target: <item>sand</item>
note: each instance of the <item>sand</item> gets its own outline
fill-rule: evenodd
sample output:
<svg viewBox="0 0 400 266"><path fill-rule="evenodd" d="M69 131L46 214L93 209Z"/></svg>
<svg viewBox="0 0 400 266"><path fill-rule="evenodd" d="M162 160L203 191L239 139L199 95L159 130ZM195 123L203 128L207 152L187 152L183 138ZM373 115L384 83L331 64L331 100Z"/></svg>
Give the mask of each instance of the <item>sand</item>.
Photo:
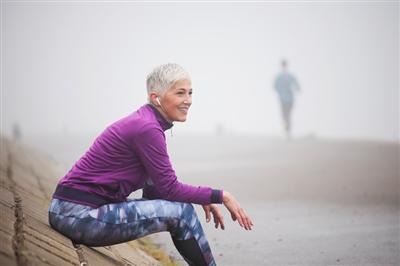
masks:
<svg viewBox="0 0 400 266"><path fill-rule="evenodd" d="M203 224L215 257L219 265L400 265L399 184L399 144L389 143L304 139L289 141L279 139L230 137L210 138L169 138L170 153L178 175L186 182L196 184L208 184L218 188L223 188L234 194L251 217L255 224L253 232L246 232L230 221L229 213L225 212L226 227L225 231L217 230L210 224L205 224L203 211L198 207L198 212ZM157 237L174 256L178 257L169 241L169 236Z"/></svg>

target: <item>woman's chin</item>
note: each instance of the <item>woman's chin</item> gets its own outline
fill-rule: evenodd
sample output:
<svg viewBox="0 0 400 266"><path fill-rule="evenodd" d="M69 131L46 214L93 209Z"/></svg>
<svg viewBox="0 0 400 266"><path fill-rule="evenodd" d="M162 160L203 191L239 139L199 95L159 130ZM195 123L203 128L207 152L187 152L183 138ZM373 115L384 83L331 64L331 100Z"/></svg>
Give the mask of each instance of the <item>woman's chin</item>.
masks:
<svg viewBox="0 0 400 266"><path fill-rule="evenodd" d="M174 121L182 122L185 122L187 118L186 116L181 116L179 117Z"/></svg>
<svg viewBox="0 0 400 266"><path fill-rule="evenodd" d="M187 114L181 113L176 114L175 112L175 114L168 116L168 120L170 121L177 122L185 122L187 118Z"/></svg>

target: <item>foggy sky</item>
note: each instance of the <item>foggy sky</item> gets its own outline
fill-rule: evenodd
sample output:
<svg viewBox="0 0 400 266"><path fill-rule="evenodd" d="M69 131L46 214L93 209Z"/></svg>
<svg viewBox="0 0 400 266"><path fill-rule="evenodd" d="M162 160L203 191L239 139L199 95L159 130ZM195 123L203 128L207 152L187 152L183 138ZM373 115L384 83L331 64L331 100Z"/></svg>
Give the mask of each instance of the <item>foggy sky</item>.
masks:
<svg viewBox="0 0 400 266"><path fill-rule="evenodd" d="M2 133L10 134L12 123L19 123L24 135L98 132L113 121L131 113L146 102L145 77L155 66L169 62L179 63L191 73L194 93L193 104L186 123L176 125L173 131L211 133L220 125L227 132L238 134L261 134L273 136L283 134L279 106L272 84L282 58L288 58L290 70L296 75L303 92L298 95L294 111L294 136L314 134L323 137L360 138L399 141L399 2L385 2L275 3L198 3L90 2L80 3L27 1L23 2L6 1L1 3L1 62L2 66L1 103Z"/></svg>

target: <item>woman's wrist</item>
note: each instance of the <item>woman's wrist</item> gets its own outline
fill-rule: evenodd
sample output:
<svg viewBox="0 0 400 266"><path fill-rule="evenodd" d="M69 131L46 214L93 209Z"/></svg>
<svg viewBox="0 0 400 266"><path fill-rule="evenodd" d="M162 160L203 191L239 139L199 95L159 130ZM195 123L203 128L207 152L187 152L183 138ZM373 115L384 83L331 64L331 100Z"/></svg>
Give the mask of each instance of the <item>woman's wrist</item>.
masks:
<svg viewBox="0 0 400 266"><path fill-rule="evenodd" d="M223 192L222 199L222 203L225 204L230 200L231 196L231 194L227 191L224 190Z"/></svg>

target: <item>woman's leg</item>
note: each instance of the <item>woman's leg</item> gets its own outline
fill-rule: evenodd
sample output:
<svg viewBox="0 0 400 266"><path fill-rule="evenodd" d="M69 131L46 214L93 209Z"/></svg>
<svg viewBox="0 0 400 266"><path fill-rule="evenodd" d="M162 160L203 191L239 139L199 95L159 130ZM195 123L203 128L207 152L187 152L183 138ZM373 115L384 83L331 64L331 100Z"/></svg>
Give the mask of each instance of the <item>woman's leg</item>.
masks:
<svg viewBox="0 0 400 266"><path fill-rule="evenodd" d="M172 202L164 200L134 200L120 203L104 205L96 209L90 209L80 212L76 210L76 206L84 206L65 201L53 200L50 210L50 223L54 229L62 233L76 242L91 246L105 246L129 241L154 233L164 231L169 231L172 237L174 243L179 252L190 265L215 265L214 260L209 245L194 209L192 205L186 203ZM69 211L75 207L74 212ZM56 207L56 205L61 205L61 207ZM80 213L76 216L74 213Z"/></svg>
<svg viewBox="0 0 400 266"><path fill-rule="evenodd" d="M291 113L293 104L290 102L283 102L281 103L281 107L282 117L284 122L284 126L286 133L290 135L291 131Z"/></svg>

